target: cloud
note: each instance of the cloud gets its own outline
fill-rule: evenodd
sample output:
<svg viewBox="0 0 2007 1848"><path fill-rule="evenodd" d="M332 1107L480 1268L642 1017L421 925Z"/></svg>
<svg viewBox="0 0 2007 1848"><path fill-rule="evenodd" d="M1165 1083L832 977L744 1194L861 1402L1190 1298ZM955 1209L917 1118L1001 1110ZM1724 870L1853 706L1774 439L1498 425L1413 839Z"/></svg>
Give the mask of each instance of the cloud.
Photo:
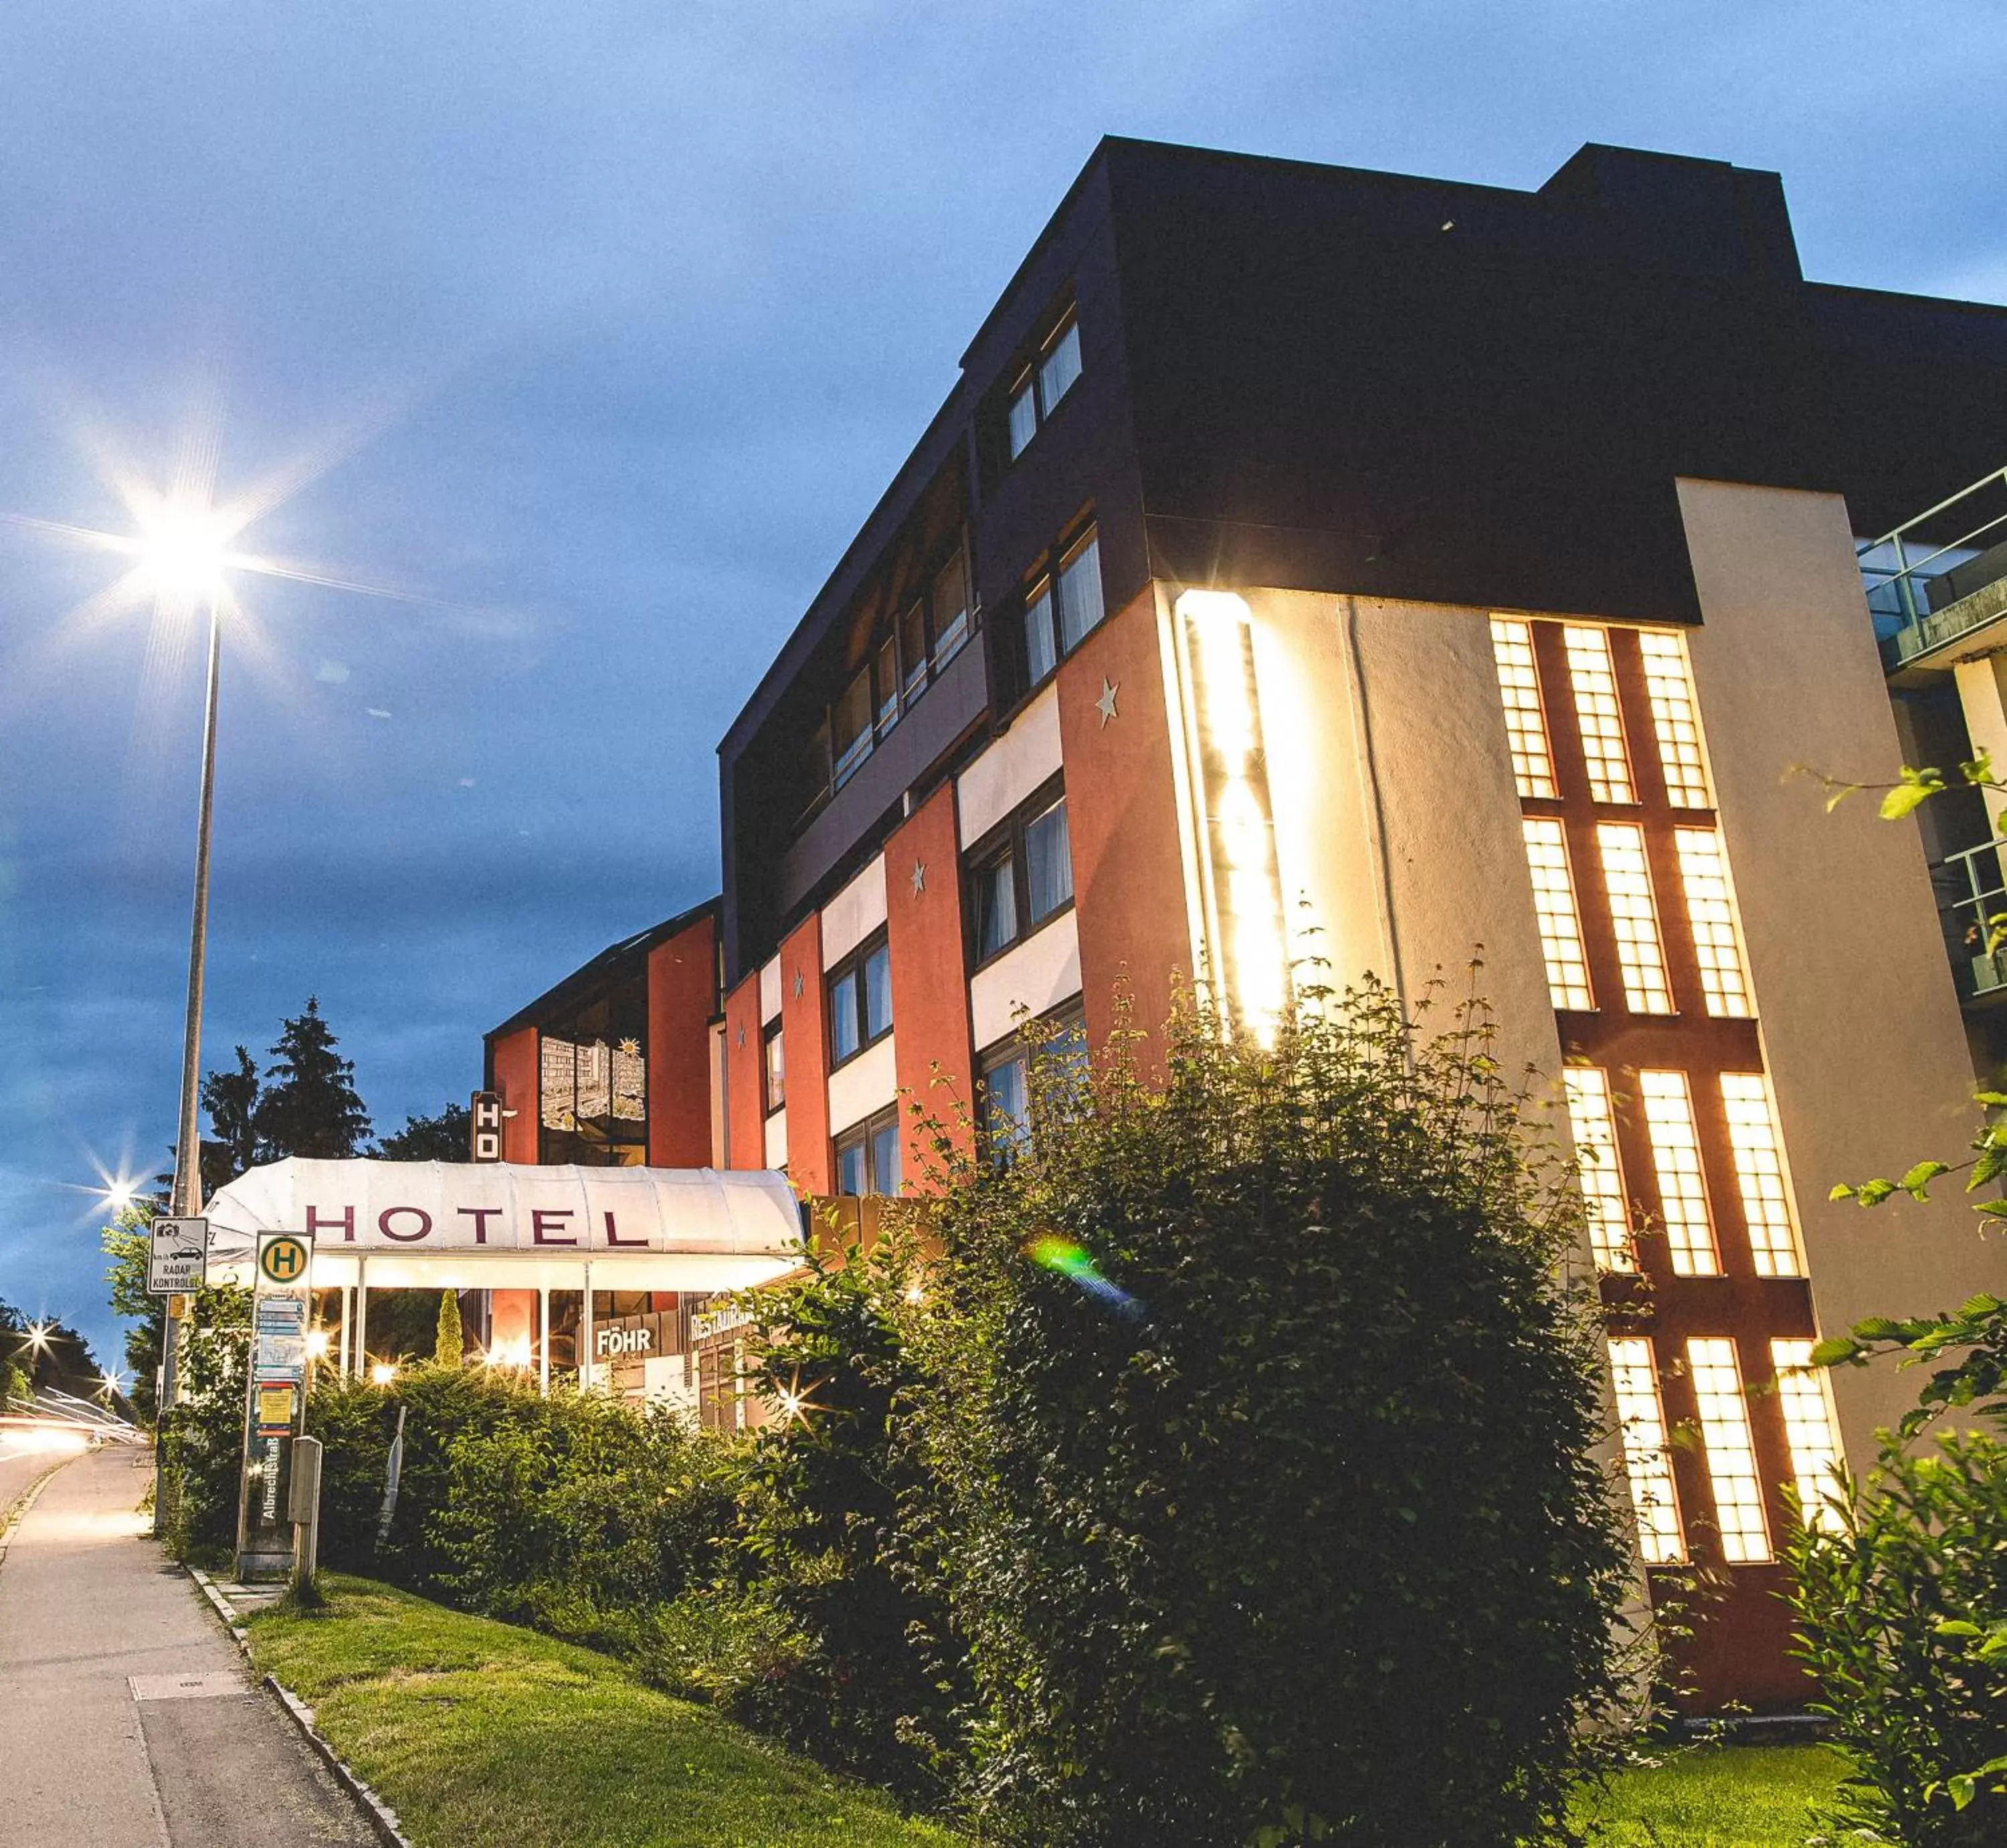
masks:
<svg viewBox="0 0 2007 1848"><path fill-rule="evenodd" d="M313 674L316 681L329 684L340 684L350 679L350 670L345 663L330 658L323 658L318 664Z"/></svg>
<svg viewBox="0 0 2007 1848"><path fill-rule="evenodd" d="M388 720L393 716L389 710L372 707L365 708L368 716L378 720Z"/></svg>

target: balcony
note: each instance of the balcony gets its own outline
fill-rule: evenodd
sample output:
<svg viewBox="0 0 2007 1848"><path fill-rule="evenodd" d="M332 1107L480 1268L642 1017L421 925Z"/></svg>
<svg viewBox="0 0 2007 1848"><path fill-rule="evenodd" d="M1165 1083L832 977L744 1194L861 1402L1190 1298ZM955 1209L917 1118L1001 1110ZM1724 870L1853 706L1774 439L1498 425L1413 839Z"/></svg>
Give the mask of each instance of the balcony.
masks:
<svg viewBox="0 0 2007 1848"><path fill-rule="evenodd" d="M1879 538L1858 543L1857 554L1886 672L1897 684L1910 684L1965 659L2007 646L2007 469L1996 471Z"/></svg>
<svg viewBox="0 0 2007 1848"><path fill-rule="evenodd" d="M1930 872L1944 936L1961 1003L1969 1007L1991 1007L2007 1000L2007 943L1989 949L1995 921L2007 913L2007 841L1997 838L1932 863Z"/></svg>

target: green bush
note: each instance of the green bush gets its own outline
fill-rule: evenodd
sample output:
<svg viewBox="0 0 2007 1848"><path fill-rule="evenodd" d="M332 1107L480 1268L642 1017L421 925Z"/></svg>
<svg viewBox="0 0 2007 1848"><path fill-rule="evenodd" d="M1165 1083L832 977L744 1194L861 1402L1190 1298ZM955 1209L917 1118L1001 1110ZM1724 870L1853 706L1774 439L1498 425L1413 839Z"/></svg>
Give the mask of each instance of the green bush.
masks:
<svg viewBox="0 0 2007 1848"><path fill-rule="evenodd" d="M182 1560L235 1545L245 1421L251 1299L249 1293L234 1285L196 1292L182 1339L180 1384L182 1398L163 1421L167 1503L160 1515L161 1529L173 1556Z"/></svg>
<svg viewBox="0 0 2007 1848"><path fill-rule="evenodd" d="M1842 1786L1836 1818L1871 1841L1898 1841L1909 1848L1977 1848L2007 1840L2007 1796L1999 1787L2007 1747L2007 1446L1975 1434L1942 1437L1928 1453L1910 1455L1893 1437L1885 1437L1876 1472L1864 1487L1850 1490L1834 1530L1815 1525L1798 1533L1790 1554L1803 1656L1820 1680L1825 1712L1854 1769Z"/></svg>
<svg viewBox="0 0 2007 1848"><path fill-rule="evenodd" d="M1328 1840L1386 1848L1473 1848L1560 1838L1592 1726L1621 1696L1610 1638L1628 1586L1627 1546L1593 1448L1600 1431L1599 1363L1585 1303L1557 1282L1579 1199L1529 1170L1518 1115L1474 1017L1447 1038L1423 1039L1373 989L1287 1025L1275 1050L1223 1036L1203 1014L1172 1023L1161 1090L1115 1060L1083 1081L1077 1059L1046 1058L1034 1077L1033 1133L1007 1166L956 1169L935 1217L947 1253L911 1323L911 1422L926 1469L906 1520L930 1590L947 1607L975 1688L967 1797L993 1839L1109 1848Z"/></svg>

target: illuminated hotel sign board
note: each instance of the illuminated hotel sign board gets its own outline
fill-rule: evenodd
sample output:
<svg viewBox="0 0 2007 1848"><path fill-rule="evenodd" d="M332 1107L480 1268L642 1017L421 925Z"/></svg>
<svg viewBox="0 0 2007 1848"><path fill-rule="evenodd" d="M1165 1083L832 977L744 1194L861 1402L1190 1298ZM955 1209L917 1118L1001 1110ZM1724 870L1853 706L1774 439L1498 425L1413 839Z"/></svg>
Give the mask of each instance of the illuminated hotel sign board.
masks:
<svg viewBox="0 0 2007 1848"><path fill-rule="evenodd" d="M1288 951L1257 688L1250 612L1243 598L1233 593L1191 589L1177 597L1173 618L1184 702L1190 838L1195 850L1206 971L1229 1021L1265 1042L1272 1039L1289 994Z"/></svg>

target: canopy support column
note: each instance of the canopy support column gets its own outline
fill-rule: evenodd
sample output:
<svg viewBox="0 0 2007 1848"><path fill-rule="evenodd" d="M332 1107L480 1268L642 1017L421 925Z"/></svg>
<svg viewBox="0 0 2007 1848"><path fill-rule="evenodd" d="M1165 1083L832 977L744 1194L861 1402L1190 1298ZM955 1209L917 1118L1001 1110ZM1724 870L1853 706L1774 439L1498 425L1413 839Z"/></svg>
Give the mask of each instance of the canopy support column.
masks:
<svg viewBox="0 0 2007 1848"><path fill-rule="evenodd" d="M581 1390L588 1389L593 1381L594 1330L594 1310L591 1262L589 1258L584 1262L579 1381Z"/></svg>
<svg viewBox="0 0 2007 1848"><path fill-rule="evenodd" d="M548 1397L550 1366L550 1293L548 1285L541 1285L538 1291L539 1369L540 1390L544 1397Z"/></svg>
<svg viewBox="0 0 2007 1848"><path fill-rule="evenodd" d="M356 1329L352 1356L355 1377L365 1377L367 1370L366 1348L368 1303L367 1254L358 1254L357 1310Z"/></svg>
<svg viewBox="0 0 2007 1848"><path fill-rule="evenodd" d="M351 1376L351 1339L354 1313L354 1290L352 1285L344 1285L340 1288L341 1310L337 1364L339 1377L345 1383Z"/></svg>

